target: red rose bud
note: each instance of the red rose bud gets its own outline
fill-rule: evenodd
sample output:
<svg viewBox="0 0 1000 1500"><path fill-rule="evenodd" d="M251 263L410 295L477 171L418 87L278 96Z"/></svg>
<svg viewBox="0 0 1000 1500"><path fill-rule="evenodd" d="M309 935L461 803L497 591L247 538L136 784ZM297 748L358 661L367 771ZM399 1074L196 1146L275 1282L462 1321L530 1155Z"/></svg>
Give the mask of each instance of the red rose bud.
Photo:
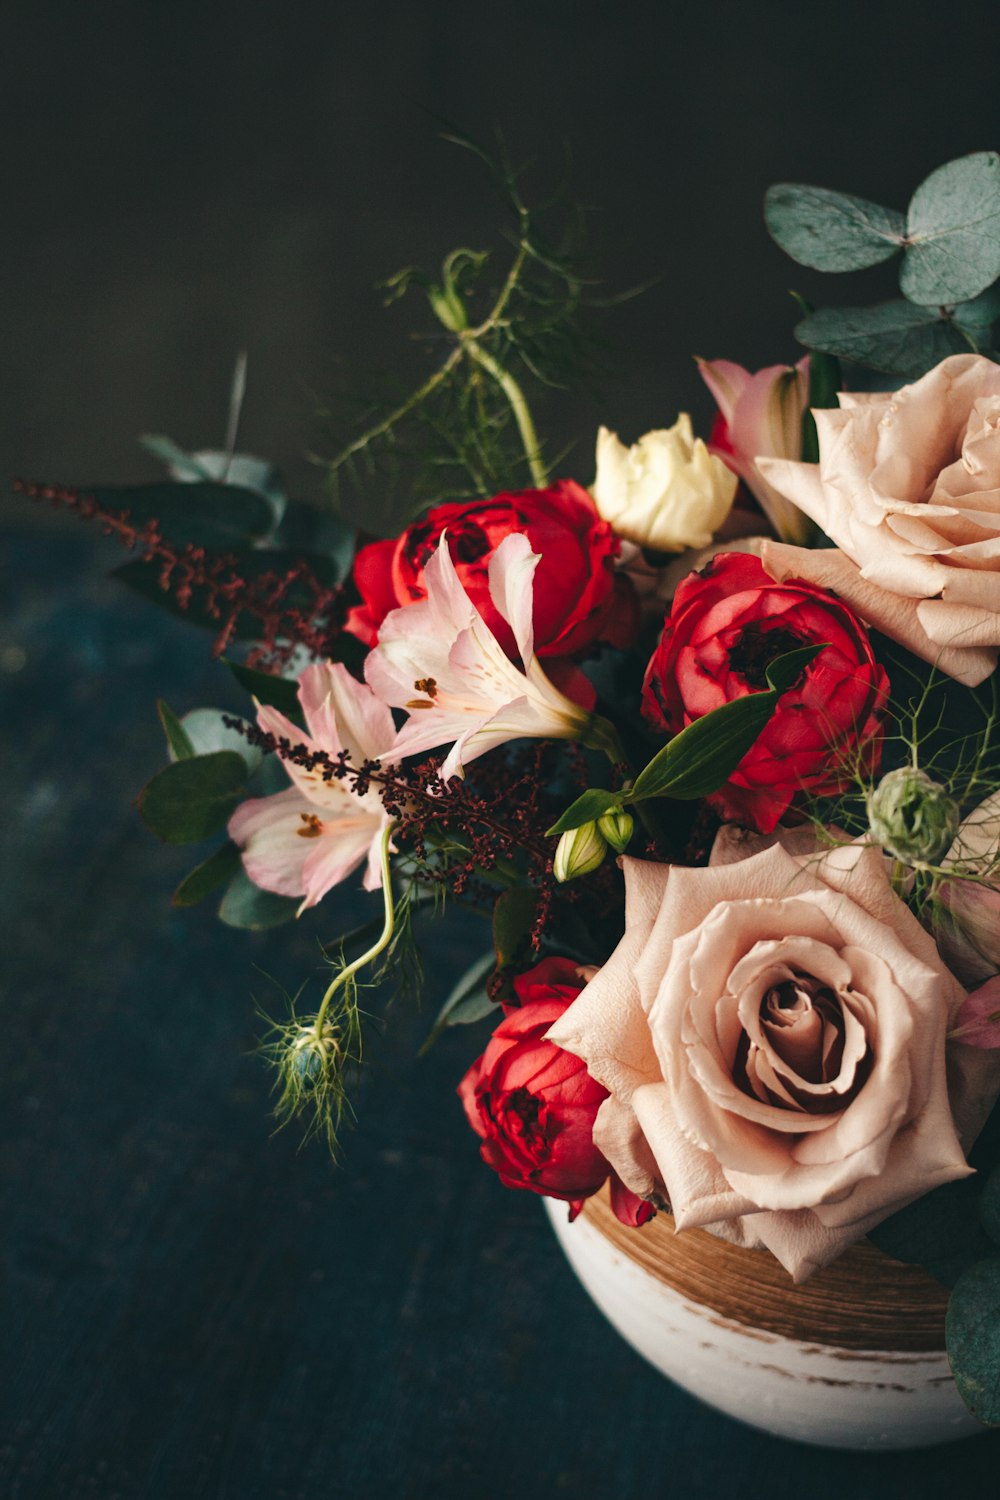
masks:
<svg viewBox="0 0 1000 1500"><path fill-rule="evenodd" d="M481 1139L481 1156L506 1185L567 1201L579 1211L580 1202L599 1190L609 1176L609 1164L593 1142L594 1119L608 1091L589 1076L584 1062L545 1039L545 1033L584 987L576 965L567 959L547 959L514 982L520 1005L509 1007L482 1056L469 1069L458 1089L469 1122ZM634 1225L644 1223L654 1211L614 1179L612 1203L623 1222Z"/></svg>
<svg viewBox="0 0 1000 1500"><path fill-rule="evenodd" d="M626 647L633 639L637 624L637 606L631 583L614 568L620 545L609 524L601 519L589 493L573 481L560 481L548 489L502 494L485 501L442 504L431 510L425 519L408 527L399 538L376 542L360 550L354 563L354 579L364 602L350 611L346 627L368 647L376 644L380 625L390 611L427 597L422 574L445 530L458 578L490 628L513 657L515 648L510 626L499 616L488 590L488 568L497 546L512 532L524 533L541 559L534 574L534 649L540 658L571 658L599 642ZM554 672L558 685L588 708L593 706L593 691L582 675L567 666L567 673Z"/></svg>
<svg viewBox="0 0 1000 1500"><path fill-rule="evenodd" d="M882 719L888 699L889 679L874 657L866 628L847 606L825 590L801 582L775 583L754 555L723 553L681 582L644 679L643 712L654 725L671 735L723 704L767 688L766 667L779 656L812 643L828 643L804 671L797 685L783 694L771 719L725 785L708 799L722 817L770 833L800 794L827 795L842 791L857 771L872 772L880 760Z"/></svg>

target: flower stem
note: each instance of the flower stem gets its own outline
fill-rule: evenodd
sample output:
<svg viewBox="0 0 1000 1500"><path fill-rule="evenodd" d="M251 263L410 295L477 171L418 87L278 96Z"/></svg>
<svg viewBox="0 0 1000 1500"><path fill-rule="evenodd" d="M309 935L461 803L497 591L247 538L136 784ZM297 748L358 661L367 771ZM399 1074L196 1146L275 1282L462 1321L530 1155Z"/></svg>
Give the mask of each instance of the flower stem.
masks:
<svg viewBox="0 0 1000 1500"><path fill-rule="evenodd" d="M511 407L518 429L527 462L536 488L543 489L548 486L548 474L542 461L539 441L531 413L522 389L511 373L507 370L472 337L462 341L465 351L502 389Z"/></svg>
<svg viewBox="0 0 1000 1500"><path fill-rule="evenodd" d="M388 823L382 835L379 848L384 904L384 921L382 931L374 944L363 954L338 972L323 996L314 1023L314 1030L320 1042L324 1041L324 1024L331 1002L338 991L358 972L381 954L392 940L395 924L395 907L391 879L389 848L396 824Z"/></svg>

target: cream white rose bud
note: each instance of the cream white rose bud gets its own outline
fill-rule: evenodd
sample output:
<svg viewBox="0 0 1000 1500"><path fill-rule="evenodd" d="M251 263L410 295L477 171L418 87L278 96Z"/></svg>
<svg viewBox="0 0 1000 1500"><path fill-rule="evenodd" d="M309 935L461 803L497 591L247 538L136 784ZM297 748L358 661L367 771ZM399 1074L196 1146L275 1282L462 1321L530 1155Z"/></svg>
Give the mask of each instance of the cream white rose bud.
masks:
<svg viewBox="0 0 1000 1500"><path fill-rule="evenodd" d="M598 868L603 861L607 851L607 844L596 823L592 821L561 834L553 864L553 873L557 882L564 883L590 873Z"/></svg>
<svg viewBox="0 0 1000 1500"><path fill-rule="evenodd" d="M599 430L596 453L597 473L591 489L600 514L621 537L660 553L707 547L731 510L738 479L719 458L709 452L703 440L694 438L689 414L681 413L672 429L651 431L629 448L604 426Z"/></svg>
<svg viewBox="0 0 1000 1500"><path fill-rule="evenodd" d="M906 864L935 863L949 847L959 826L959 808L946 790L923 771L913 767L903 767L886 774L868 798L869 827L873 837L884 849Z"/></svg>
<svg viewBox="0 0 1000 1500"><path fill-rule="evenodd" d="M626 809L616 808L610 810L598 819L597 826L600 833L616 853L624 853L631 839L634 829L634 818Z"/></svg>

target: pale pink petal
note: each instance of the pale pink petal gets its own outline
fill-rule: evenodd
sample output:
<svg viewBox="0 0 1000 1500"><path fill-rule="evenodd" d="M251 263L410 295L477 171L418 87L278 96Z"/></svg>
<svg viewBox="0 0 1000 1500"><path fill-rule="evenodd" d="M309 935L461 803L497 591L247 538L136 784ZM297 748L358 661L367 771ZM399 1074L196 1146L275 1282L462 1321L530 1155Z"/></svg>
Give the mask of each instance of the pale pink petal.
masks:
<svg viewBox="0 0 1000 1500"><path fill-rule="evenodd" d="M311 843L302 871L302 888L306 898L302 904L302 910L316 905L331 888L347 879L367 858L373 841L372 819L359 819L355 824L337 824Z"/></svg>
<svg viewBox="0 0 1000 1500"><path fill-rule="evenodd" d="M493 603L502 617L511 627L522 663L526 666L533 656L533 590L534 574L542 555L533 552L527 536L513 532L501 542L494 553L489 565L489 586Z"/></svg>
<svg viewBox="0 0 1000 1500"><path fill-rule="evenodd" d="M267 797L246 800L235 810L228 824L229 837L240 847L244 869L249 879L261 889L288 896L300 896L304 893L303 867L313 842L311 838L301 836L300 830L309 828L308 819L316 810L294 787Z"/></svg>
<svg viewBox="0 0 1000 1500"><path fill-rule="evenodd" d="M699 372L709 389L727 425L731 425L736 404L752 380L752 374L740 365L726 360L697 360Z"/></svg>

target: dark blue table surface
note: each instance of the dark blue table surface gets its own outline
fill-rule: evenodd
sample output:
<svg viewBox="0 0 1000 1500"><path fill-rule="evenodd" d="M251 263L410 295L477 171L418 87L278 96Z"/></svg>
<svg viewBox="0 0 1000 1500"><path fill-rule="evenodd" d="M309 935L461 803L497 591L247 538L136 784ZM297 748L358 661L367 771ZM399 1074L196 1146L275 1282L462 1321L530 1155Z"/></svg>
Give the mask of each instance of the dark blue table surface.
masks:
<svg viewBox="0 0 1000 1500"><path fill-rule="evenodd" d="M997 1492L1000 1434L906 1456L827 1453L774 1440L728 1421L671 1386L618 1339L573 1279L534 1197L505 1190L481 1164L452 1091L470 1057L471 1034L452 1033L422 1061L414 1056L435 1003L484 939L473 919L451 920L427 938L427 1009L394 1008L356 1099L360 1121L340 1171L292 1131L271 1135L268 1073L251 1051L260 1028L253 1003L276 1004L272 976L292 988L316 967L316 941L352 918L365 898L335 896L307 923L252 937L221 927L210 907L174 912L167 898L192 854L159 846L138 821L131 799L164 757L152 699L160 693L176 708L240 703L199 634L148 610L102 575L110 554L82 538L10 536L2 549L3 914L3 1288L0 1494L7 1500L321 1500L325 1497L676 1497L922 1496Z"/></svg>

